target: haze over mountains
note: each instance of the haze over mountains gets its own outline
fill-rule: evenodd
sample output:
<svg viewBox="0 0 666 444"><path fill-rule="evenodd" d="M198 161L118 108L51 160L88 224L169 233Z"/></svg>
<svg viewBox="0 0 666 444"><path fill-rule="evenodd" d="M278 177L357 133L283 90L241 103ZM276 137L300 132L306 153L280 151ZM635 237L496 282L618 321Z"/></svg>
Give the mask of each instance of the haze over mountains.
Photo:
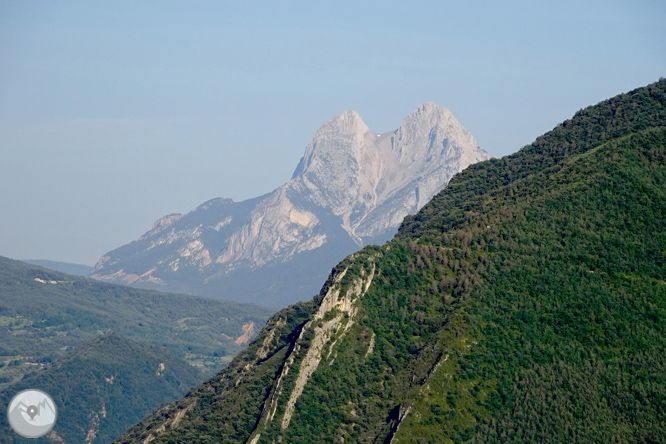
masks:
<svg viewBox="0 0 666 444"><path fill-rule="evenodd" d="M345 111L318 128L289 182L269 194L241 202L220 198L208 201L186 215L172 214L157 220L151 230L137 240L103 255L90 276L99 280L273 306L283 306L312 297L318 290L332 266L345 256L365 245L385 242L393 236L404 217L417 211L448 183L451 177L469 165L490 158L448 110L431 103L424 103L405 119L397 130L381 134L373 133L355 111Z"/></svg>
<svg viewBox="0 0 666 444"><path fill-rule="evenodd" d="M73 275L80 276L88 276L94 268L86 265L69 263L57 261L47 260L29 259L22 261L30 264L39 266L61 272Z"/></svg>

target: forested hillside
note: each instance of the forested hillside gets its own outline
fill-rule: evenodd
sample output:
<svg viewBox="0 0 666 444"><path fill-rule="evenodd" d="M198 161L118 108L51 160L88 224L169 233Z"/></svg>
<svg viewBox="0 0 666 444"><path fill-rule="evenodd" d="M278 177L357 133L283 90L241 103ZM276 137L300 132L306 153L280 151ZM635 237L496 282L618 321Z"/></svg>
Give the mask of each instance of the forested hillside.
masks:
<svg viewBox="0 0 666 444"><path fill-rule="evenodd" d="M118 442L283 443L306 442L438 443L447 442L666 442L666 102L666 79L585 109L512 156L480 163L466 169L414 217L407 217L395 239L381 247L368 247L339 263L314 301L293 306L274 315L256 340L222 372L178 402L162 408L128 431Z"/></svg>
<svg viewBox="0 0 666 444"><path fill-rule="evenodd" d="M19 382L0 391L0 404L8 406L13 396L23 390L37 388L48 393L53 399L58 410L58 417L53 431L41 438L35 439L24 438L12 432L7 422L0 423L0 443L104 443L114 439L126 428L163 403L181 397L194 385L200 382L200 375L198 370L159 347L149 347L112 334L102 336L78 346L42 369L29 374Z"/></svg>
<svg viewBox="0 0 666 444"><path fill-rule="evenodd" d="M228 363L262 327L273 310L254 305L210 300L189 296L168 294L103 283L89 279L65 274L5 258L0 257L0 388L21 378L24 374L48 363L76 345L105 333L113 332L137 341L164 347L175 355L212 374Z"/></svg>

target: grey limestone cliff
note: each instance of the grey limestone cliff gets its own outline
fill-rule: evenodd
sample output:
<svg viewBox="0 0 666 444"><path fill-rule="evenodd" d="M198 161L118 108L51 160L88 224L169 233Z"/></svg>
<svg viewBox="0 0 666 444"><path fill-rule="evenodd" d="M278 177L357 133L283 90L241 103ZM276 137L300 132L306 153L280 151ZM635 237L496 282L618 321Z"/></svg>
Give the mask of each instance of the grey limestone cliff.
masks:
<svg viewBox="0 0 666 444"><path fill-rule="evenodd" d="M99 260L91 276L100 280L262 304L278 307L309 298L317 292L332 266L348 254L367 244L384 242L392 237L405 216L416 212L447 184L451 177L471 164L490 158L488 154L477 146L473 137L447 109L428 102L421 105L405 119L397 130L380 134L372 132L355 111L346 111L328 121L316 131L290 181L269 194L242 202L221 198L204 203L186 215L173 214L156 221L151 230L136 241L108 253Z"/></svg>

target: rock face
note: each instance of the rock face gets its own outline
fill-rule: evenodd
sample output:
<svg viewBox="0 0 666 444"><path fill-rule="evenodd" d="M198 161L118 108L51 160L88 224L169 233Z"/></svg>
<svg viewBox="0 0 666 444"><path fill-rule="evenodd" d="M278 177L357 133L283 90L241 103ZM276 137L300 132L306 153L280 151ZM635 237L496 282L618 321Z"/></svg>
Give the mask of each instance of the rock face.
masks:
<svg viewBox="0 0 666 444"><path fill-rule="evenodd" d="M274 306L284 306L297 301L308 299L317 292L332 266L345 256L367 244L384 242L392 237L405 216L416 212L449 182L451 177L471 164L490 158L448 110L431 103L424 103L405 119L397 130L382 134L372 133L356 111L345 111L318 128L289 182L267 195L237 203L227 198L212 199L185 215L173 214L156 221L151 230L136 241L108 253L99 260L90 276L101 280Z"/></svg>

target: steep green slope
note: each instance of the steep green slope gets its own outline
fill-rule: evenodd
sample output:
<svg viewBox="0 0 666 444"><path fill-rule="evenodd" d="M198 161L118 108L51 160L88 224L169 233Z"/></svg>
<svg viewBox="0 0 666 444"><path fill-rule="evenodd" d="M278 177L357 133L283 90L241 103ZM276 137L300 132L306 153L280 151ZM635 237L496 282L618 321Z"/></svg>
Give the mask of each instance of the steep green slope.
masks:
<svg viewBox="0 0 666 444"><path fill-rule="evenodd" d="M174 400L184 395L188 389L200 381L198 370L160 348L143 345L115 335L105 335L77 347L41 370L31 373L18 383L0 391L0 404L7 406L14 395L25 389L38 388L50 394L58 409L58 419L51 434L39 439L26 439L12 432L5 420L0 423L0 443L33 443L37 442L98 443L109 442L142 417L165 402Z"/></svg>
<svg viewBox="0 0 666 444"><path fill-rule="evenodd" d="M369 247L339 263L315 301L276 314L262 333L228 368L175 404L166 406L129 431L119 442L136 442L154 438L156 442L433 442L666 442L666 211L666 79L656 83L586 109L512 156L477 164L459 175L416 216L406 219L396 239L381 247Z"/></svg>
<svg viewBox="0 0 666 444"><path fill-rule="evenodd" d="M210 300L188 296L167 294L109 284L57 272L0 257L0 387L18 379L25 373L58 357L63 351L106 332L112 331L134 340L165 347L175 355L211 373L220 369L245 346L242 341L248 340L263 326L273 310L253 305Z"/></svg>
<svg viewBox="0 0 666 444"><path fill-rule="evenodd" d="M456 442L520 441L577 442L662 442L666 440L666 362L664 358L666 339L666 128L643 131L605 144L546 173L517 181L514 189L493 201L493 209L460 230L462 236L472 235L468 245L462 247L472 254L482 251L486 258L485 271L477 267L482 284L472 289L466 309L466 331L476 345L452 354L448 366L431 375L429 386L419 394L395 442L413 442L418 436L437 443L443 431Z"/></svg>

